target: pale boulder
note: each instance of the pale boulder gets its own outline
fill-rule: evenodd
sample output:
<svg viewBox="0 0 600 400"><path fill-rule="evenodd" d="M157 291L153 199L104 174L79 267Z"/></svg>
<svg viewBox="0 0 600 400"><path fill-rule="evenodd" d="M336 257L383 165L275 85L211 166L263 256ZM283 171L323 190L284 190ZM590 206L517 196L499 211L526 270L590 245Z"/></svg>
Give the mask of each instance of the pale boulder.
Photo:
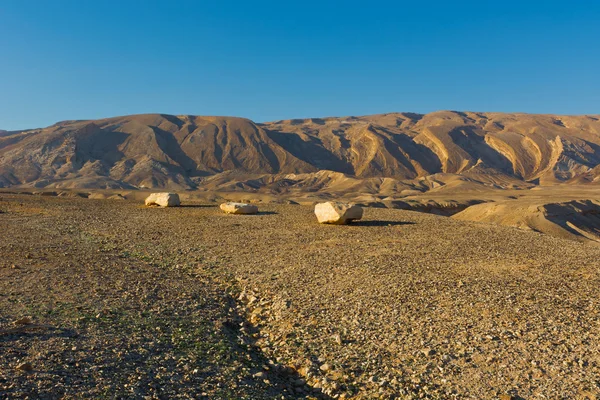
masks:
<svg viewBox="0 0 600 400"><path fill-rule="evenodd" d="M227 202L220 205L220 209L226 213L231 214L256 214L258 211L258 207L255 205L245 203Z"/></svg>
<svg viewBox="0 0 600 400"><path fill-rule="evenodd" d="M363 209L359 206L353 204L349 204L337 202L327 202L323 203L318 203L315 207L315 214L317 217L319 223L326 224L347 224L354 220L361 220L363 213Z"/></svg>
<svg viewBox="0 0 600 400"><path fill-rule="evenodd" d="M153 193L145 199L145 206L157 205L163 207L174 207L180 205L180 200L178 194L174 193Z"/></svg>

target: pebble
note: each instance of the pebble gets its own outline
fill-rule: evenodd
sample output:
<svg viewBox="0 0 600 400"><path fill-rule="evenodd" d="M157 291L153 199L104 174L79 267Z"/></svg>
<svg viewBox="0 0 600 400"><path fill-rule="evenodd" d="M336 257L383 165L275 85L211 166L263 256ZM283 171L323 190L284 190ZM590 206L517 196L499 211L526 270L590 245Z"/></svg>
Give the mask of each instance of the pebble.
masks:
<svg viewBox="0 0 600 400"><path fill-rule="evenodd" d="M21 371L28 372L33 370L33 368L32 364L28 362L25 362L18 365L17 365L16 369Z"/></svg>
<svg viewBox="0 0 600 400"><path fill-rule="evenodd" d="M18 319L13 322L13 324L18 326L27 325L31 325L33 322L31 317L26 316Z"/></svg>
<svg viewBox="0 0 600 400"><path fill-rule="evenodd" d="M330 364L326 363L322 365L319 368L321 371L326 372L330 370L332 369L330 368L332 368Z"/></svg>

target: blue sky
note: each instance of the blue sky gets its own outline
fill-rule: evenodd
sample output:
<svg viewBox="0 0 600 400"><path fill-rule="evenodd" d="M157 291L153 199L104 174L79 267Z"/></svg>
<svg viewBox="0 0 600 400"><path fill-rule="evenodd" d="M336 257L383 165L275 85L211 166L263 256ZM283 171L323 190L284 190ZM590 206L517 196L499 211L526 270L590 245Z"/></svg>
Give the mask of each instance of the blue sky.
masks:
<svg viewBox="0 0 600 400"><path fill-rule="evenodd" d="M287 118L357 115L400 111L427 112L444 109L461 110L572 114L600 114L600 1L323 1L223 1L1 0L0 5L0 129L20 129L45 126L64 119L89 119L129 114L158 112L171 114L230 115L246 117L259 122Z"/></svg>

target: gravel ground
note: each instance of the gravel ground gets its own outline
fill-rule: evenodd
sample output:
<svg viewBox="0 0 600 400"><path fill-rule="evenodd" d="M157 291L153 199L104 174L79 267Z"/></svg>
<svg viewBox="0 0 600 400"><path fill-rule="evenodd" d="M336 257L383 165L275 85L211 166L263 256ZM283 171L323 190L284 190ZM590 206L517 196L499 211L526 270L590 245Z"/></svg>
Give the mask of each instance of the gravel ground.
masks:
<svg viewBox="0 0 600 400"><path fill-rule="evenodd" d="M302 382L296 372L278 365L265 357L248 332L239 331L248 324L238 312L232 290L203 269L203 252L199 243L184 249L173 246L181 232L193 233L183 226L177 227L178 234L158 230L148 219L156 212L168 219L168 214L159 209L140 209L137 204L92 200L78 201L50 198L3 196L0 206L0 230L3 234L0 245L0 398L191 398L256 399L324 397ZM23 331L10 334L4 333L16 327L13 321L29 316L35 325L25 325ZM32 371L20 371L28 363Z"/></svg>
<svg viewBox="0 0 600 400"><path fill-rule="evenodd" d="M513 228L452 220L448 218L402 210L366 209L364 221L348 226L319 226L310 207L287 205L261 205L262 214L254 216L224 215L213 205L166 209L146 208L135 202L3 195L0 218L0 331L12 328L15 319L30 315L40 329L0 336L0 397L89 398L197 398L203 394L208 398L509 398L593 399L600 395L600 323L599 292L600 246L563 240ZM16 369L27 361L33 370L25 373Z"/></svg>

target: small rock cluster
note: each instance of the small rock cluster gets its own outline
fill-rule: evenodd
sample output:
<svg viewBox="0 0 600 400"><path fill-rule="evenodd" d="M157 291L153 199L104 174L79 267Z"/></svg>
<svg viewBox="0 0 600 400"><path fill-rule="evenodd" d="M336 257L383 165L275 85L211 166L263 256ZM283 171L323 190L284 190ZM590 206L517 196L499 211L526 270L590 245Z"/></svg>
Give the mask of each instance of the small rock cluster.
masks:
<svg viewBox="0 0 600 400"><path fill-rule="evenodd" d="M316 204L314 211L319 223L324 224L344 225L350 223L355 220L360 220L363 215L363 209L359 205L331 201ZM174 193L154 193L146 198L145 203L146 206L156 205L162 207L172 207L180 205L180 200L178 195ZM220 209L227 214L233 214L248 215L257 214L259 210L257 206L252 204L239 202L227 202L220 204Z"/></svg>

